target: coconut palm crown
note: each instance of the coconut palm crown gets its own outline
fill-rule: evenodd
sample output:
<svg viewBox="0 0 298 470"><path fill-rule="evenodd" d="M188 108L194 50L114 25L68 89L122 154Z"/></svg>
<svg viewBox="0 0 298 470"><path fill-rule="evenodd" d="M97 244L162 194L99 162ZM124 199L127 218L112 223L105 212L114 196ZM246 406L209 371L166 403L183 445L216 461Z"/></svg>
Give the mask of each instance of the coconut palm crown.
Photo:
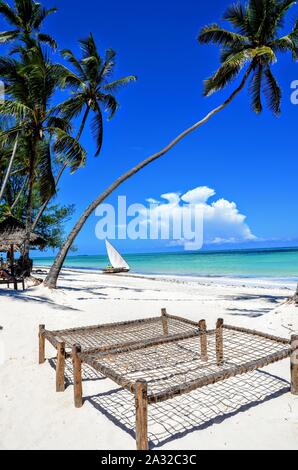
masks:
<svg viewBox="0 0 298 470"><path fill-rule="evenodd" d="M207 96L224 88L237 77L244 67L248 65L247 74L250 78L249 89L251 97L253 110L257 113L261 113L263 109L262 99L264 94L269 108L274 114L279 115L281 110L281 89L272 71L272 66L277 60L276 54L290 52L296 61L298 56L298 21L296 21L291 31L284 36L281 32L284 25L284 21L287 11L297 3L292 0L251 0L244 6L240 3L234 4L227 9L224 17L233 27L233 31L222 28L217 24L206 26L200 31L198 38L200 43L212 43L221 46L220 68L213 75L205 81L204 94Z"/></svg>
<svg viewBox="0 0 298 470"><path fill-rule="evenodd" d="M60 65L53 64L43 57L41 51L32 50L29 54L25 56L25 61L20 62L12 58L0 57L0 75L5 84L6 94L5 98L0 105L0 122L4 129L0 133L0 145L5 146L14 142L18 134L24 138L23 147L27 141L27 152L29 163L28 173L34 178L35 169L38 164L40 176L41 197L44 200L55 192L55 185L51 165L51 149L59 159L67 160L73 171L85 164L86 152L77 141L70 134L71 126L68 121L58 116L51 106L51 102L56 91L59 86L63 72Z"/></svg>
<svg viewBox="0 0 298 470"><path fill-rule="evenodd" d="M56 41L50 36L39 31L40 30L44 20L51 14L56 12L57 8L46 9L39 3L32 0L14 0L14 7L9 6L9 4L4 1L0 0L0 13L9 24L11 25L12 29L0 32L0 43L9 43L19 39L26 43L30 42L34 37L37 41L49 44L54 50L57 46Z"/></svg>
<svg viewBox="0 0 298 470"><path fill-rule="evenodd" d="M84 112L83 120L79 132L80 137L87 120L90 111L93 111L92 128L93 133L96 143L96 156L99 155L102 146L103 136L103 123L102 108L109 113L109 120L113 117L118 108L118 103L113 93L130 82L137 80L134 75L127 76L116 80L110 81L115 65L116 52L111 49L106 50L104 58L101 56L98 50L92 34L90 34L87 39L80 40L80 45L82 52L81 58L76 58L72 51L68 50L63 50L62 55L71 65L74 71L66 69L64 85L72 87L73 92L72 96L57 108L67 120L71 120Z"/></svg>

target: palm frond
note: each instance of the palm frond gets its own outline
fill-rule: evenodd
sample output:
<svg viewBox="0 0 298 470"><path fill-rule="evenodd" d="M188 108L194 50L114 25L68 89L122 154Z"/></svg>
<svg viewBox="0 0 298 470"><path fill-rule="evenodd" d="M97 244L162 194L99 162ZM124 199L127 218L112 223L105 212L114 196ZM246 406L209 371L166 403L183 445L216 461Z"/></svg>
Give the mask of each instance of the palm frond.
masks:
<svg viewBox="0 0 298 470"><path fill-rule="evenodd" d="M15 4L17 13L22 22L22 26L28 25L29 26L33 17L34 7L34 3L36 3L32 0L15 0Z"/></svg>
<svg viewBox="0 0 298 470"><path fill-rule="evenodd" d="M47 122L46 126L51 127L59 128L61 130L67 133L70 133L72 129L72 124L71 126L70 120L55 116L51 115L47 120Z"/></svg>
<svg viewBox="0 0 298 470"><path fill-rule="evenodd" d="M198 37L198 41L203 44L210 43L219 44L225 46L234 46L240 44L246 44L249 38L239 34L229 31L222 28L216 24L211 24L213 25L206 26L201 30Z"/></svg>
<svg viewBox="0 0 298 470"><path fill-rule="evenodd" d="M261 94L262 85L263 71L263 66L262 64L258 64L255 69L249 86L249 91L251 96L252 102L252 110L258 114L261 113L263 109L262 105Z"/></svg>
<svg viewBox="0 0 298 470"><path fill-rule="evenodd" d="M57 128L48 128L49 132L52 134L55 139L55 142L53 146L55 152L63 157L65 161L68 161L71 168L72 173L76 171L80 167L84 166L86 161L86 152L77 140L72 137L67 133Z"/></svg>
<svg viewBox="0 0 298 470"><path fill-rule="evenodd" d="M137 77L132 75L130 76L124 77L113 81L107 84L102 87L105 91L106 90L114 92L118 91L118 89L122 87L127 85L129 83L137 80Z"/></svg>
<svg viewBox="0 0 298 470"><path fill-rule="evenodd" d="M2 1L0 1L0 15L3 15L7 22L8 21L11 25L16 26L21 26L21 22L19 17L18 16L14 11L6 2Z"/></svg>
<svg viewBox="0 0 298 470"><path fill-rule="evenodd" d="M99 73L99 77L102 78L107 78L111 75L113 71L115 66L115 62L116 52L112 49L111 48L107 50L105 54L105 58L104 63L100 72Z"/></svg>
<svg viewBox="0 0 298 470"><path fill-rule="evenodd" d="M84 87L84 82L79 76L74 73L67 67L63 65L59 64L59 86L62 88L68 87L76 91L79 89Z"/></svg>
<svg viewBox="0 0 298 470"><path fill-rule="evenodd" d="M103 123L102 114L99 106L97 106L97 109L91 123L91 128L93 136L96 142L96 151L95 156L99 156L102 147L103 139Z"/></svg>
<svg viewBox="0 0 298 470"><path fill-rule="evenodd" d="M116 99L113 95L109 94L100 94L99 96L98 94L99 101L104 103L105 107L105 111L109 113L108 119L111 120L115 114L119 106L119 105Z"/></svg>
<svg viewBox="0 0 298 470"><path fill-rule="evenodd" d="M54 108L56 112L61 113L64 119L69 120L69 121L79 116L82 111L83 108L86 104L86 99L83 93L78 93L63 102L58 105Z"/></svg>
<svg viewBox="0 0 298 470"><path fill-rule="evenodd" d="M292 54L293 60L297 60L298 56L298 20L297 20L291 32L287 35L280 38L278 38L274 40L269 44L273 51L278 52L291 52Z"/></svg>
<svg viewBox="0 0 298 470"><path fill-rule="evenodd" d="M43 7L39 4L35 4L39 6L35 9L33 16L32 23L34 29L38 30L40 27L43 21L50 15L57 12L57 8L54 7L54 8L47 9Z"/></svg>
<svg viewBox="0 0 298 470"><path fill-rule="evenodd" d="M260 37L261 29L264 21L266 17L266 6L267 0L249 0L249 6L247 10L247 17L249 28L251 32L254 37Z"/></svg>
<svg viewBox="0 0 298 470"><path fill-rule="evenodd" d="M20 65L19 64L15 59L8 57L0 57L0 76L6 79L11 79L15 78L19 76Z"/></svg>
<svg viewBox="0 0 298 470"><path fill-rule="evenodd" d="M12 31L8 31L0 32L0 43L6 43L15 40L19 35L19 31L17 30L10 30Z"/></svg>
<svg viewBox="0 0 298 470"><path fill-rule="evenodd" d="M61 52L62 57L70 63L76 70L82 80L86 80L87 78L83 67L79 60L77 59L71 50L67 49L63 49Z"/></svg>
<svg viewBox="0 0 298 470"><path fill-rule="evenodd" d="M97 47L93 36L91 32L88 37L86 39L82 39L79 41L82 52L82 58L85 59L91 57L97 58L96 59L99 64L101 60L101 59L98 53Z"/></svg>
<svg viewBox="0 0 298 470"><path fill-rule="evenodd" d="M281 112L281 100L282 94L281 89L277 81L271 71L269 66L267 67L264 73L265 77L263 88L263 90L267 100L267 104L269 108L274 114L278 116Z"/></svg>
<svg viewBox="0 0 298 470"><path fill-rule="evenodd" d="M248 26L247 21L246 11L242 5L241 3L237 3L228 7L224 15L224 19L228 21L242 34L246 36L248 36L250 32L249 31L247 27Z"/></svg>
<svg viewBox="0 0 298 470"><path fill-rule="evenodd" d="M235 54L221 65L221 66L215 73L215 74L204 82L204 95L207 96L211 95L213 93L222 89L229 83L236 78L238 74L242 69L247 62L251 60L251 51L245 50Z"/></svg>
<svg viewBox="0 0 298 470"><path fill-rule="evenodd" d="M57 43L50 35L42 33L38 33L38 40L43 43L47 44L54 50L56 50L58 46Z"/></svg>
<svg viewBox="0 0 298 470"><path fill-rule="evenodd" d="M33 115L33 111L27 106L19 102L5 99L3 102L0 102L0 114L3 115L13 117L17 119L17 120L23 120L27 117L32 117Z"/></svg>
<svg viewBox="0 0 298 470"><path fill-rule="evenodd" d="M274 32L280 28L284 25L284 19L287 12L287 11L297 3L295 0L283 0L277 3L277 4L275 13L274 18L271 18L272 26L272 31Z"/></svg>
<svg viewBox="0 0 298 470"><path fill-rule="evenodd" d="M245 46L241 45L240 46L228 47L222 47L220 51L220 63L222 64L232 58L234 55L239 53L247 49L249 49L252 47L249 45Z"/></svg>

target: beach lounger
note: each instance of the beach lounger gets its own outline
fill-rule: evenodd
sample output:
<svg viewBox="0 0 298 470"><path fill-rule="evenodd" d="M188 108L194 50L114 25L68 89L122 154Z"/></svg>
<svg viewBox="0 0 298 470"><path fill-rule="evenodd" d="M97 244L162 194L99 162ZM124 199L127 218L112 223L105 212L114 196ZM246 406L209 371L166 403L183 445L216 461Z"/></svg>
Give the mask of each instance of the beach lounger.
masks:
<svg viewBox="0 0 298 470"><path fill-rule="evenodd" d="M118 347L105 352L101 349L83 352L80 345L73 345L74 405L79 408L83 405L82 378L82 364L87 364L92 368L134 395L136 423L135 427L136 439L136 446L138 450L145 450L149 449L148 432L148 405L159 403L178 396L232 377L250 372L291 356L291 390L293 394L298 394L298 336L292 336L291 341L256 331L224 325L222 320L218 320L215 330L208 331L204 329L175 336L149 340L136 344L124 347ZM219 403L222 398L218 396Z"/></svg>
<svg viewBox="0 0 298 470"><path fill-rule="evenodd" d="M56 388L57 392L61 392L65 390L65 360L72 356L72 348L74 344L80 344L82 351L86 351L95 349L103 352L120 347L137 344L156 338L185 334L194 333L199 331L199 323L183 318L167 314L166 310L162 309L161 316L151 318L128 321L68 329L51 331L45 329L45 325L39 325L39 364L45 363L45 341L48 340L57 351L56 376Z"/></svg>
<svg viewBox="0 0 298 470"><path fill-rule="evenodd" d="M12 276L8 276L10 277L0 279L0 285L7 285L8 289L10 285L13 285L15 290L18 290L18 284L21 284L23 290L25 290L25 287L24 278L16 278Z"/></svg>

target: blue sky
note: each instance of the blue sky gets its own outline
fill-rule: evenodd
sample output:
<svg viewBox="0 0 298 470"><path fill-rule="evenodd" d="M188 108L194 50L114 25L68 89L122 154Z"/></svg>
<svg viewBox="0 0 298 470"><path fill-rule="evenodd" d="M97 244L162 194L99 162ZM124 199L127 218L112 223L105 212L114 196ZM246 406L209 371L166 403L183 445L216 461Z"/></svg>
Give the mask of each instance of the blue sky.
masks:
<svg viewBox="0 0 298 470"><path fill-rule="evenodd" d="M95 148L88 128L85 132L82 142L88 151L88 164L74 175L66 174L63 178L58 200L64 203L74 203L76 207L74 218L64 229L69 230L86 206L120 174L166 144L178 133L196 121L226 98L233 88L206 98L202 96L203 82L218 66L219 53L217 47L199 45L196 39L199 29L206 24L220 21L225 9L232 1L215 0L211 2L156 0L145 2L133 0L106 2L86 0L77 7L77 3L69 0L57 3L60 11L47 20L46 29L57 39L60 48L70 48L78 53L77 39L85 36L92 31L101 51L110 46L118 52L116 77L129 74L136 74L139 80L118 94L121 107L113 120L105 123L104 145L100 157L93 158ZM236 204L240 213L246 216L246 222L257 241L222 245L215 248L247 246L298 245L297 214L298 187L297 183L298 165L295 145L298 107L290 103L291 82L298 79L298 69L289 56L280 56L273 69L283 89L282 116L276 119L267 110L259 117L251 111L247 89L238 97L231 106L194 134L188 137L167 155L128 181L107 200L114 205L118 195L126 195L129 203L144 203L147 198L159 199L165 193L183 194L194 188L205 186L214 190L216 195L210 197L208 204L222 198ZM92 215L76 242L80 254L95 254L103 251L103 243L96 239L94 230L97 219ZM123 251L160 251L161 246L153 242L134 242L118 241L117 246ZM298 14L297 6L289 14L287 27L291 25ZM46 6L54 6L55 2L45 1Z"/></svg>

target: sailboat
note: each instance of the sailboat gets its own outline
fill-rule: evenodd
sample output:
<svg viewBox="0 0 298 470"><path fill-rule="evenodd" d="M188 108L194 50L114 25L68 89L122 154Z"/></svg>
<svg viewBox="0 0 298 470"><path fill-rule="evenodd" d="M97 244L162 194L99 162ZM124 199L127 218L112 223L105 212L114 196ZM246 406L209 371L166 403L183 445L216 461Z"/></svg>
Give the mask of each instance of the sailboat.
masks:
<svg viewBox="0 0 298 470"><path fill-rule="evenodd" d="M103 271L106 273L112 273L110 274L117 273L128 272L130 271L130 267L120 254L108 240L106 238L105 242L108 256L111 266L109 266Z"/></svg>

